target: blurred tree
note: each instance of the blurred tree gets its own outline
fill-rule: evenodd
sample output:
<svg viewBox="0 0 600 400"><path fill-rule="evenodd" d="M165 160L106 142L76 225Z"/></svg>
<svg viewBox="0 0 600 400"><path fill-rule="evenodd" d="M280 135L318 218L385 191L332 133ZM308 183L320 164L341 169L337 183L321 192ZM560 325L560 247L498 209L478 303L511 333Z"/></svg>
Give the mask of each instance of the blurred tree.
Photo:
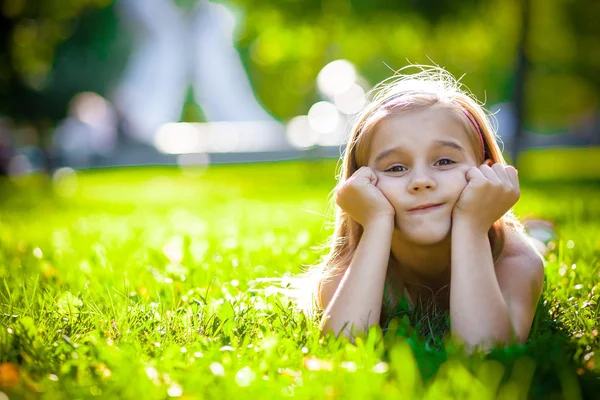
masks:
<svg viewBox="0 0 600 400"><path fill-rule="evenodd" d="M391 2L384 0L222 0L233 8L239 18L234 38L259 98L272 114L284 120L306 112L319 96L315 86L316 76L324 65L336 59L345 58L352 62L369 82L375 83L391 75L389 67L397 69L409 63L436 63L458 76L466 75L463 80L476 96L490 105L513 99L517 82L516 66L521 27L520 18L523 0L439 0ZM130 42L124 31L119 29L111 0L5 0L0 7L0 113L34 125L41 134L65 115L68 102L79 91L93 91L106 96L125 65ZM523 52L530 68L525 86L524 117L526 128L542 132L562 131L576 123L583 114L597 114L600 102L600 3L596 0L531 0L529 37ZM201 109L188 100L182 114L183 121L201 119ZM182 10L192 10L201 0L173 0Z"/></svg>
<svg viewBox="0 0 600 400"><path fill-rule="evenodd" d="M270 111L284 120L306 112L317 98L315 82L319 70L328 62L342 57L351 61L372 84L393 74L386 65L396 69L411 63L436 63L459 76L466 74L463 80L478 98L485 100L488 105L513 100L518 86L517 69L523 0L473 0L465 1L443 0L390 2L385 0L260 0L229 0L243 15L239 22L237 44L259 96ZM593 0L572 1L566 0L531 0L529 37L523 52L529 69L524 88L524 122L527 129L550 133L568 129L585 110L597 110L600 102L600 56L598 43L600 38L600 2Z"/></svg>
<svg viewBox="0 0 600 400"><path fill-rule="evenodd" d="M36 129L42 148L48 151L48 133L57 121L65 116L68 103L74 94L83 91L95 91L103 96L110 87L110 81L117 77L125 60L122 50L124 39L116 34L117 24L112 8L112 0L7 0L3 2L0 18L0 114L10 115L18 124L28 124Z"/></svg>
<svg viewBox="0 0 600 400"><path fill-rule="evenodd" d="M245 17L239 28L238 45L259 95L274 114L285 119L306 111L316 99L315 78L319 71L327 62L343 57L354 63L363 75L373 84L393 74L387 66L397 69L407 64L407 60L413 63L437 63L460 76L466 72L465 81L478 97L483 97L487 89L488 100L497 101L504 97L505 87L512 78L519 28L513 17L519 14L519 0L451 1L406 2L329 0L262 2L254 0L232 0ZM269 86L274 80L284 83L276 88Z"/></svg>

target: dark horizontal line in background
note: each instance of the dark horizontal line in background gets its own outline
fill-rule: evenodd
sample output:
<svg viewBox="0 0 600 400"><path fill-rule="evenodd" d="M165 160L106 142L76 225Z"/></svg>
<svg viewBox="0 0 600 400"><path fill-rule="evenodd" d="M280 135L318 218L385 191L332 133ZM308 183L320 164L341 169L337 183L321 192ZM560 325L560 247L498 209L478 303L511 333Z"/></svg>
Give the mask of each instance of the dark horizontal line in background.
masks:
<svg viewBox="0 0 600 400"><path fill-rule="evenodd" d="M343 150L343 147L337 146L321 146L303 150L286 150L255 152L237 152L215 153L208 153L208 164L250 163L257 162L268 162L305 159L310 160L326 158L339 158ZM90 167L97 168L128 166L163 165L178 165L178 157L181 155L173 154L166 154L154 151L149 148L144 148L133 152L122 153L118 155L107 158L102 158L96 159Z"/></svg>

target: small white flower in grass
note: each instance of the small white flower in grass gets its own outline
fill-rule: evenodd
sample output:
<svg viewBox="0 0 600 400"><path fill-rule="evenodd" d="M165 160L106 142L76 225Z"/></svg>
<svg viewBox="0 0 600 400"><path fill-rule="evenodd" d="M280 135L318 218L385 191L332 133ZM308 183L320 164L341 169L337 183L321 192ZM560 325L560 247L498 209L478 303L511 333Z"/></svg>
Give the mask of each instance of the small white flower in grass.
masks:
<svg viewBox="0 0 600 400"><path fill-rule="evenodd" d="M580 290L583 286L582 284L577 284L572 287L576 290Z"/></svg>
<svg viewBox="0 0 600 400"><path fill-rule="evenodd" d="M309 350L307 349L309 348L303 347L302 347L301 351L303 354L307 354Z"/></svg>
<svg viewBox="0 0 600 400"><path fill-rule="evenodd" d="M238 386L244 387L248 386L255 380L256 376L256 374L247 366L241 369L236 373L235 380Z"/></svg>
<svg viewBox="0 0 600 400"><path fill-rule="evenodd" d="M386 373L388 370L388 364L382 361L382 362L377 363L372 369L372 372L379 373Z"/></svg>
<svg viewBox="0 0 600 400"><path fill-rule="evenodd" d="M155 368L151 367L146 367L145 370L146 374L150 379L154 381L158 379L158 372Z"/></svg>
<svg viewBox="0 0 600 400"><path fill-rule="evenodd" d="M164 283L168 284L172 284L173 283L173 279L172 278L168 278L168 277L164 279Z"/></svg>
<svg viewBox="0 0 600 400"><path fill-rule="evenodd" d="M199 358L201 358L205 355L201 352L195 352L193 353L194 357Z"/></svg>
<svg viewBox="0 0 600 400"><path fill-rule="evenodd" d="M574 248L575 244L573 240L569 240L567 243L567 247L570 249Z"/></svg>
<svg viewBox="0 0 600 400"><path fill-rule="evenodd" d="M56 381L55 382L59 380L58 376L54 374L49 374L48 378L52 381Z"/></svg>
<svg viewBox="0 0 600 400"><path fill-rule="evenodd" d="M231 281L231 286L235 287L239 286L239 281L236 279L235 279Z"/></svg>
<svg viewBox="0 0 600 400"><path fill-rule="evenodd" d="M7 332L10 334L13 334L13 330L11 328L7 328Z"/></svg>
<svg viewBox="0 0 600 400"><path fill-rule="evenodd" d="M168 389L167 394L171 397L178 397L182 396L183 392L182 388L179 384L175 383L173 383Z"/></svg>
<svg viewBox="0 0 600 400"><path fill-rule="evenodd" d="M303 357L303 366L308 370L313 371L326 370L330 371L333 369L333 365L330 361L326 360L322 360L315 357Z"/></svg>
<svg viewBox="0 0 600 400"><path fill-rule="evenodd" d="M184 257L183 250L184 242L183 237L179 236L175 236L165 243L162 250L164 255L168 258L171 263L178 264L182 261Z"/></svg>
<svg viewBox="0 0 600 400"><path fill-rule="evenodd" d="M223 365L218 362L212 362L209 367L214 376L224 376L225 372Z"/></svg>
<svg viewBox="0 0 600 400"><path fill-rule="evenodd" d="M355 362L349 361L347 362L342 362L340 365L340 367L350 372L354 372L357 370L357 366Z"/></svg>
<svg viewBox="0 0 600 400"><path fill-rule="evenodd" d="M180 350L181 353L187 353L187 348L185 347L181 347Z"/></svg>
<svg viewBox="0 0 600 400"><path fill-rule="evenodd" d="M222 346L220 349L220 351L234 351L236 350L232 347L227 345L226 346Z"/></svg>
<svg viewBox="0 0 600 400"><path fill-rule="evenodd" d="M35 257L39 259L43 258L43 254L42 250L38 247L36 247L33 251L34 258Z"/></svg>

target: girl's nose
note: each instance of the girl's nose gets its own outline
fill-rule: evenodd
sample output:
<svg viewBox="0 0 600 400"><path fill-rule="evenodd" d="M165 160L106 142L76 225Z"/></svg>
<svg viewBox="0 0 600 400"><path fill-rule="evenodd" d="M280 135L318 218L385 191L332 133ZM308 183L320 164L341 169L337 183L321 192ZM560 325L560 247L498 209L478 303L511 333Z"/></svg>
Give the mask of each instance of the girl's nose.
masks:
<svg viewBox="0 0 600 400"><path fill-rule="evenodd" d="M427 190L431 190L435 189L437 185L434 179L433 180L430 176L423 172L414 171L415 175L409 184L409 192L414 193L421 191Z"/></svg>

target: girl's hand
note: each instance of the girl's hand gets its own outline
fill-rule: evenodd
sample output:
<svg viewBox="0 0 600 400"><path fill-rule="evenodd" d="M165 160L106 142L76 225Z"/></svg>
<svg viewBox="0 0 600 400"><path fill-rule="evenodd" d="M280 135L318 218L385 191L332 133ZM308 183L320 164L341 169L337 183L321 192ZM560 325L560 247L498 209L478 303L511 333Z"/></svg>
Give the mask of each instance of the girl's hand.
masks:
<svg viewBox="0 0 600 400"><path fill-rule="evenodd" d="M395 213L394 208L379 188L376 187L378 179L372 169L368 167L361 167L339 188L336 194L335 200L338 206L347 213L350 217L363 226L379 218L388 219L393 220Z"/></svg>
<svg viewBox="0 0 600 400"><path fill-rule="evenodd" d="M453 209L453 221L460 219L465 219L475 227L483 229L485 232L517 202L520 196L520 190L517 171L513 166L506 166L496 163L489 167L490 159L478 168L472 167L466 173L467 183Z"/></svg>

